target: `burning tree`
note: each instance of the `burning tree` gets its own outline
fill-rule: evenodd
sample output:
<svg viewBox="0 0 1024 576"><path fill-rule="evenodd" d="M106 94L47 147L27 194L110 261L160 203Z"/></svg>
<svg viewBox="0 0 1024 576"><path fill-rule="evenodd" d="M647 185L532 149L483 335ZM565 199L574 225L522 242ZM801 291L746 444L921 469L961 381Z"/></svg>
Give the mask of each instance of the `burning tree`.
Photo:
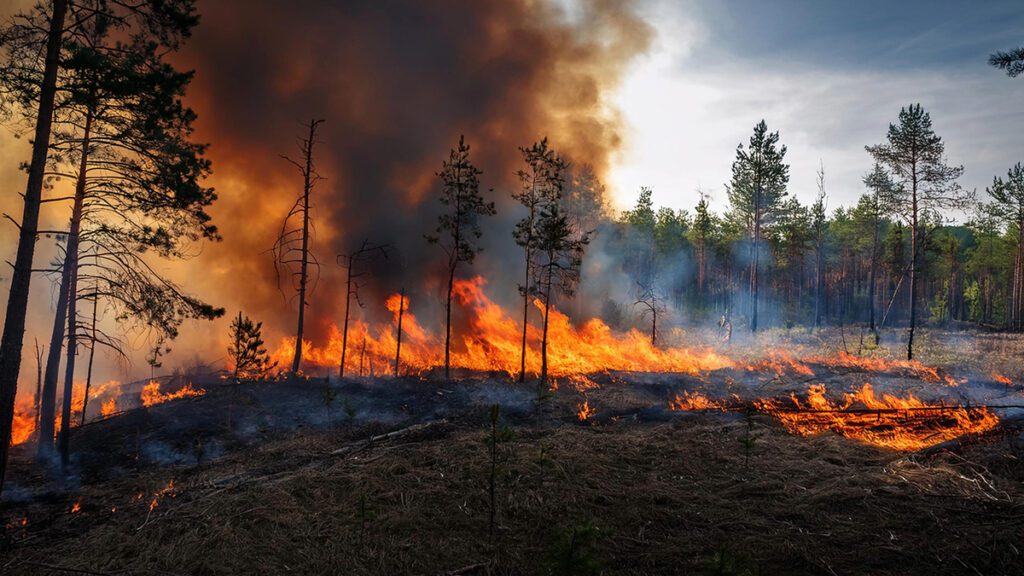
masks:
<svg viewBox="0 0 1024 576"><path fill-rule="evenodd" d="M870 155L880 164L888 169L897 185L887 189L880 200L911 228L911 250L909 268L909 321L907 351L908 360L913 358L913 341L917 322L918 282L925 260L922 255L925 242L924 225L927 220L941 220L939 210L960 208L972 199L972 194L961 189L956 181L963 172L963 166L950 166L946 164L942 139L933 132L930 116L919 104L913 104L900 110L898 124L890 124L886 143L865 147Z"/></svg>
<svg viewBox="0 0 1024 576"><path fill-rule="evenodd" d="M747 148L740 144L737 148L736 159L732 165L732 182L726 187L733 220L745 230L751 242L750 287L751 305L751 330L756 333L758 322L758 306L760 247L765 225L773 222L782 208L789 177L789 165L784 163L787 147L778 145L779 132L768 133L766 124L763 120L755 126Z"/></svg>
<svg viewBox="0 0 1024 576"><path fill-rule="evenodd" d="M1006 225L1009 230L1016 232L1016 245L1008 310L1008 324L1010 329L1018 331L1024 330L1024 166L1018 162L1008 172L1005 180L1001 177L995 177L992 184L987 190L994 201L987 206L989 212Z"/></svg>
<svg viewBox="0 0 1024 576"><path fill-rule="evenodd" d="M541 207L537 221L534 239L534 246L536 257L533 263L533 288L543 306L543 325L541 347L541 364L540 385L543 389L547 383L548 356L547 351L549 319L551 307L555 298L560 294L572 296L579 279L580 267L584 250L589 241L588 234L579 235L570 224L557 198L553 201L545 204Z"/></svg>
<svg viewBox="0 0 1024 576"><path fill-rule="evenodd" d="M308 122L308 136L300 141L301 161L296 161L286 156L282 157L297 168L303 177L303 189L284 219L281 230L272 250L279 289L283 273L289 277L297 294L298 310L295 351L290 372L293 377L298 374L302 357L305 310L308 304L307 297L316 286L309 287L310 265L318 273L320 265L310 248L311 238L310 198L313 187L323 178L317 173L313 160L313 154L317 128L324 121L315 119Z"/></svg>
<svg viewBox="0 0 1024 576"><path fill-rule="evenodd" d="M519 382L525 381L527 332L530 300L535 294L531 281L531 270L536 248L535 241L540 211L543 206L559 200L564 184L564 172L568 167L568 163L558 156L553 149L549 148L547 137L528 148L519 148L527 168L516 172L522 188L512 196L527 209L527 215L516 224L513 234L516 244L524 249L525 262L524 283L518 287L523 298L523 323Z"/></svg>
<svg viewBox="0 0 1024 576"><path fill-rule="evenodd" d="M346 269L346 290L342 337L342 348L339 369L339 378L344 378L346 358L351 297L355 297L358 304L362 307L362 303L359 297L359 283L358 278L366 273L358 267L375 256L387 258L389 246L370 243L368 239L362 242L360 248L348 254L338 256L339 261Z"/></svg>
<svg viewBox="0 0 1024 576"><path fill-rule="evenodd" d="M230 337L231 343L228 348L228 355L234 367L233 372L233 379L236 384L243 380L250 380L264 378L277 364L272 362L266 349L262 337L262 322L255 322L240 312L232 322L230 329Z"/></svg>
<svg viewBox="0 0 1024 576"><path fill-rule="evenodd" d="M440 201L448 210L439 215L434 235L425 235L425 239L432 244L439 244L446 254L448 278L446 295L445 346L445 377L450 377L451 302L456 271L460 263L471 264L482 248L476 243L483 234L477 218L496 214L494 202L485 202L480 193L479 178L482 171L475 167L469 157L469 146L461 135L457 148L451 150L448 160L444 161L438 175L442 183Z"/></svg>

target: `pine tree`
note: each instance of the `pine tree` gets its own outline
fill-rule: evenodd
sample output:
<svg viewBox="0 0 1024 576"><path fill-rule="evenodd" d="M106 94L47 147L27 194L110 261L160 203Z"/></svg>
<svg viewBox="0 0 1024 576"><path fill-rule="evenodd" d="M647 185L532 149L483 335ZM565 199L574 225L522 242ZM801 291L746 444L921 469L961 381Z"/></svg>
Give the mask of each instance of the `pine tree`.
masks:
<svg viewBox="0 0 1024 576"><path fill-rule="evenodd" d="M994 67L1004 70L1009 77L1016 77L1024 72L1024 47L1018 47L1008 51L998 51L990 55L989 60L989 64Z"/></svg>
<svg viewBox="0 0 1024 576"><path fill-rule="evenodd" d="M43 8L37 7L30 15L23 15L25 22L13 25L0 34L0 40L7 52L5 70L19 69L24 62L21 58L32 54L32 49L37 48L35 54L45 54L40 74L31 74L27 80L20 76L20 70L13 74L4 73L5 90L12 88L6 81L12 77L23 86L28 85L30 96L20 99L25 108L34 111L34 134L27 186L23 199L23 212L20 224L18 247L11 280L2 338L0 342L0 491L4 482L13 422L29 294L44 178L47 164L61 48L64 38L68 2L64 0L53 0L49 16L41 15ZM45 30L45 41L41 42L42 50L32 42L19 42L22 32L33 30Z"/></svg>
<svg viewBox="0 0 1024 576"><path fill-rule="evenodd" d="M818 193L815 201L810 210L811 224L813 230L815 254L815 299L814 328L820 328L823 309L825 267L824 256L827 218L826 209L826 203L827 197L824 184L824 168L822 163L817 173L817 181Z"/></svg>
<svg viewBox="0 0 1024 576"><path fill-rule="evenodd" d="M747 148L741 144L737 147L736 158L733 164L731 182L727 187L732 219L746 230L751 242L750 286L751 302L751 331L756 332L758 325L759 272L760 262L760 244L766 227L777 217L782 205L782 201L787 194L786 188L789 178L789 167L784 161L787 149L784 145L780 146L778 132L769 133L765 121L761 120L755 127Z"/></svg>
<svg viewBox="0 0 1024 576"><path fill-rule="evenodd" d="M228 356L233 366L233 379L236 384L243 380L256 380L264 378L275 368L276 364L271 361L262 338L262 322L255 322L240 312L233 321L230 327L230 344L228 348Z"/></svg>
<svg viewBox="0 0 1024 576"><path fill-rule="evenodd" d="M911 242L909 273L909 318L907 358L912 360L919 296L919 278L923 272L924 222L929 218L936 218L939 210L960 208L973 197L970 193L962 190L956 181L963 172L963 166L950 166L946 164L944 142L933 130L930 115L918 104L913 104L900 110L899 124L890 124L886 143L865 147L874 160L888 169L897 185L888 190L882 201L901 217L910 226Z"/></svg>
<svg viewBox="0 0 1024 576"><path fill-rule="evenodd" d="M536 226L535 244L537 257L534 264L535 270L533 274L535 290L543 305L543 323L541 349L541 363L540 386L543 391L547 385L548 357L548 334L550 311L555 298L561 295L571 296L574 292L579 279L580 267L585 247L589 242L589 236L583 233L582 238L572 227L557 198L542 206Z"/></svg>
<svg viewBox="0 0 1024 576"><path fill-rule="evenodd" d="M526 168L518 171L517 175L520 182L520 190L512 196L527 209L527 215L517 223L513 231L514 242L523 249L525 260L524 283L518 287L523 299L523 320L521 346L521 361L519 381L524 383L526 372L526 347L530 300L535 294L531 286L531 270L536 248L536 230L541 208L545 205L557 201L561 196L564 185L564 174L569 165L549 147L547 139L545 138L528 148L520 148Z"/></svg>
<svg viewBox="0 0 1024 576"><path fill-rule="evenodd" d="M484 201L479 188L479 176L483 173L474 166L469 157L470 146L465 143L464 136L460 136L458 146L450 151L448 160L443 162L441 171L437 174L442 184L440 202L446 207L446 211L439 215L438 224L433 235L424 235L428 243L441 245L447 257L447 283L445 316L445 378L450 377L451 319L452 294L456 272L460 263L472 264L481 248L478 243L483 233L478 220L480 216L495 215L495 203Z"/></svg>
<svg viewBox="0 0 1024 576"><path fill-rule="evenodd" d="M1011 285L1011 292L1008 304L1008 325L1011 330L1019 331L1024 330L1024 166L1018 162L1008 171L1006 179L995 177L992 184L987 190L993 201L989 206L990 213L997 217L1016 236Z"/></svg>

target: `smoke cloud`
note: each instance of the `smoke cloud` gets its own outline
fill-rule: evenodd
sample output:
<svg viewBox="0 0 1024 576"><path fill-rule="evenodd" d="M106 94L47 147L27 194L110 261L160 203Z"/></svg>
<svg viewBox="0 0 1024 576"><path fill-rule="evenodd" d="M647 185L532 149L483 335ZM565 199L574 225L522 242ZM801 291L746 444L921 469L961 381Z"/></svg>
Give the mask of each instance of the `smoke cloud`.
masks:
<svg viewBox="0 0 1024 576"><path fill-rule="evenodd" d="M533 0L481 0L472 2L403 0L336 2L310 0L286 4L268 1L203 3L201 23L179 62L197 71L188 101L199 115L197 138L210 142L219 202L212 212L225 240L174 271L189 290L227 309L229 317L240 309L266 323L271 343L292 329L297 304L285 285L286 300L278 290L269 249L301 187L301 175L280 155L298 156L297 142L310 118L325 118L315 152L318 171L325 178L313 191L316 254L322 264L318 285L310 301L309 337L315 341L340 319L345 276L335 257L358 247L364 238L393 247L390 258L365 278L367 317L384 316L383 296L406 286L419 313L437 305L444 289L438 273L444 254L422 238L434 228L439 207L437 172L450 147L465 133L474 162L482 169L485 194L498 205L498 215L484 224L484 251L470 271L487 275L499 300L515 298L519 254L510 237L513 224L521 216L510 197L521 161L518 149L548 135L555 149L575 163L590 163L603 175L626 137L619 113L609 102L628 64L648 48L652 30L634 13L631 1L592 0L566 10L558 3ZM195 329L184 327L185 348L222 343L227 321L220 321L208 337L190 337Z"/></svg>

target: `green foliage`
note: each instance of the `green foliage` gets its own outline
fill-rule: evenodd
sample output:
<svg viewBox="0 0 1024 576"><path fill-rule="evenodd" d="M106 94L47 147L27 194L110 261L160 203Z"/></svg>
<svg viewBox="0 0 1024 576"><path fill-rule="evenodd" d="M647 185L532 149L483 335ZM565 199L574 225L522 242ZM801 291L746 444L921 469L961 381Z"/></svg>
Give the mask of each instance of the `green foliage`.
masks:
<svg viewBox="0 0 1024 576"><path fill-rule="evenodd" d="M789 166L784 161L787 150L786 146L779 144L779 132L769 133L765 121L763 120L757 124L746 148L741 144L737 147L735 159L732 166L732 180L726 188L730 206L730 218L744 229L756 241L753 237L756 228L765 223L771 223L779 214L783 207L782 203L787 194L786 188L789 180Z"/></svg>

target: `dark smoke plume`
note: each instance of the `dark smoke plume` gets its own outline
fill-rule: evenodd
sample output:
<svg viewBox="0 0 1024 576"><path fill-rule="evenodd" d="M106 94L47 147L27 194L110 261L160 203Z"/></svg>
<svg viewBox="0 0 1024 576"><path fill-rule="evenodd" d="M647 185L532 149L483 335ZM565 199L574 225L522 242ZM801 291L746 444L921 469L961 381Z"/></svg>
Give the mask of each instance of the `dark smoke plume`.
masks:
<svg viewBox="0 0 1024 576"><path fill-rule="evenodd" d="M210 143L220 202L213 214L226 239L183 267L191 289L221 306L245 310L286 335L294 319L295 302L285 303L277 289L268 249L302 181L280 154L294 156L303 121L326 118L317 148L318 169L325 178L314 191L317 254L324 266L310 305L310 337L315 341L339 318L344 276L334 259L366 239L395 246L390 261L379 265L367 290L367 315L383 315L383 297L405 285L418 312L435 305L442 288L434 278L443 258L437 247L425 244L422 235L432 230L438 209L436 171L461 133L466 135L474 162L485 171L481 182L500 212L485 227L485 249L474 269L488 276L497 299L513 299L520 258L511 239L512 224L520 217L509 197L521 159L517 149L548 135L556 149L574 162L591 164L603 175L623 139L623 125L609 100L628 63L648 47L652 31L634 12L632 3L621 0L584 1L564 12L558 3L535 0L398 0L265 2L202 2L202 20L181 61L197 71L189 100L200 116L198 137Z"/></svg>

